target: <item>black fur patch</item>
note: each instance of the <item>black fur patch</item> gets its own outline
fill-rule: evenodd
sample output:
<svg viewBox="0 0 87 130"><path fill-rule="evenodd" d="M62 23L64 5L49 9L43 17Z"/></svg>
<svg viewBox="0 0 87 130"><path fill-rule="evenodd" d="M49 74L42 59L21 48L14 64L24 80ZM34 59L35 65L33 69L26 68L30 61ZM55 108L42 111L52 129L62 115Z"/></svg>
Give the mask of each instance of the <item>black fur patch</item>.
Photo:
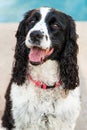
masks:
<svg viewBox="0 0 87 130"><path fill-rule="evenodd" d="M12 130L13 127L14 129L14 122L12 114L12 102L10 96L11 87L12 83L12 80L11 80L7 89L5 97L6 101L6 104L4 114L2 118L2 126L7 128L7 130Z"/></svg>

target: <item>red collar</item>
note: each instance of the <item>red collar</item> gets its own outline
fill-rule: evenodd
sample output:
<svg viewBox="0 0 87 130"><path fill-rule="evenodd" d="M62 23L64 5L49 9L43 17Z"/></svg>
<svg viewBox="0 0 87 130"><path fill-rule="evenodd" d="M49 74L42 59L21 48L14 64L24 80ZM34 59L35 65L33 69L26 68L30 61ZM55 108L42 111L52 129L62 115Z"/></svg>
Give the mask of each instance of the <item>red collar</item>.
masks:
<svg viewBox="0 0 87 130"><path fill-rule="evenodd" d="M27 78L33 82L37 87L41 87L43 89L48 89L58 87L61 85L61 81L57 82L52 86L48 86L44 83L43 82L34 80L28 72L27 77Z"/></svg>

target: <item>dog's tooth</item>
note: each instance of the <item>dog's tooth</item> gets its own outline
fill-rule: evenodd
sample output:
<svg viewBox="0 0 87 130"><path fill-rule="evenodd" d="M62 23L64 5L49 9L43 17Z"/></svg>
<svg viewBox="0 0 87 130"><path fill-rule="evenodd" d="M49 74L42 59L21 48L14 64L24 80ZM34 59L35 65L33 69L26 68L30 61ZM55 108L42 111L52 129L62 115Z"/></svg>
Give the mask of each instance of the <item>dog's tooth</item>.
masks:
<svg viewBox="0 0 87 130"><path fill-rule="evenodd" d="M46 49L46 53L47 55L50 49Z"/></svg>

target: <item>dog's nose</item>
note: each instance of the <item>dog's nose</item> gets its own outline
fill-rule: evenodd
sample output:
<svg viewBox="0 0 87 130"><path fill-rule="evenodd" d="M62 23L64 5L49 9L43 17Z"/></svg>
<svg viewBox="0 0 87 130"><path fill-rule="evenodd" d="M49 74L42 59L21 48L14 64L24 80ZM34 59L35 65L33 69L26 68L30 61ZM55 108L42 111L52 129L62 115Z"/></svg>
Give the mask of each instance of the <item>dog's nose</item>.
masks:
<svg viewBox="0 0 87 130"><path fill-rule="evenodd" d="M30 37L33 42L40 42L40 41L43 37L43 33L42 35L41 31L34 31L30 33Z"/></svg>

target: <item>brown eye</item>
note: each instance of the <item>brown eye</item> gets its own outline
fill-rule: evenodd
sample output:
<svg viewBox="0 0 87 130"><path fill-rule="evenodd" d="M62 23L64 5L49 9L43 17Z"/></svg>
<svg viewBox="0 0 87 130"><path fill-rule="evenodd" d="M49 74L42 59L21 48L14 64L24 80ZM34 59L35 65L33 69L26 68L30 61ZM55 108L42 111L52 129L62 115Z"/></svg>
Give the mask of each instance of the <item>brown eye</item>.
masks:
<svg viewBox="0 0 87 130"><path fill-rule="evenodd" d="M30 24L34 24L35 22L35 20L32 20L28 23Z"/></svg>
<svg viewBox="0 0 87 130"><path fill-rule="evenodd" d="M56 23L52 25L51 25L53 29L59 29L60 28L58 24Z"/></svg>

